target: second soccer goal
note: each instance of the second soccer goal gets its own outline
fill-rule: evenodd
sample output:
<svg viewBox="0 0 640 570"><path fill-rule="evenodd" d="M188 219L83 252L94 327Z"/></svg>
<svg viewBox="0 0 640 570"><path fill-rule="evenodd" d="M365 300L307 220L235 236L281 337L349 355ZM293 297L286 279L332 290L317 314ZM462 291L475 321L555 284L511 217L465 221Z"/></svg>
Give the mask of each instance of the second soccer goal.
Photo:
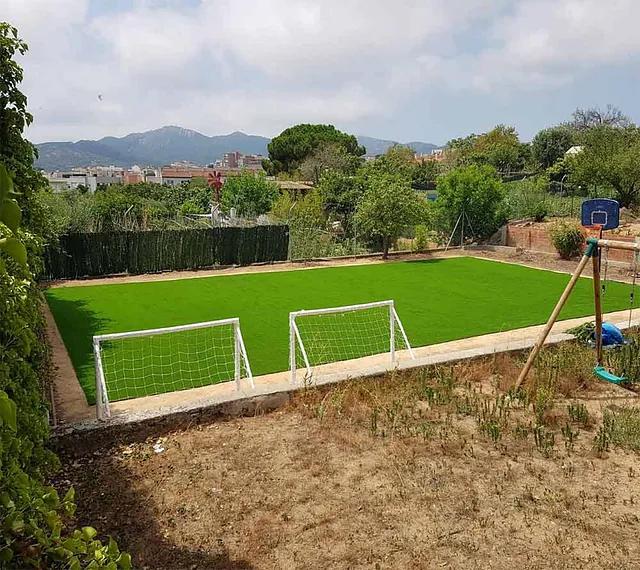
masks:
<svg viewBox="0 0 640 570"><path fill-rule="evenodd" d="M379 354L388 353L391 364L397 363L399 351L405 350L410 359L414 356L402 324L395 309L393 300L379 302L321 309L297 311L290 313L290 360L291 382L296 383L299 375L298 370L303 369L306 380L312 376L314 368L321 365L341 361L345 361Z"/></svg>

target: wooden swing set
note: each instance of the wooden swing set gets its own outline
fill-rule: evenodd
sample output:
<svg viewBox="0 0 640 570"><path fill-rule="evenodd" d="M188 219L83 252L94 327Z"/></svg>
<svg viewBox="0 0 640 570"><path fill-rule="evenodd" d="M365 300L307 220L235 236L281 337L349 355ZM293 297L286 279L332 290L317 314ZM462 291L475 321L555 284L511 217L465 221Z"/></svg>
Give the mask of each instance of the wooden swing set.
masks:
<svg viewBox="0 0 640 570"><path fill-rule="evenodd" d="M595 316L595 345L597 357L597 364L594 368L594 373L604 380L617 384L624 382L626 378L614 375L602 366L603 354L602 331L602 315L600 265L601 251L604 247L607 253L609 249L630 251L634 252L634 268L632 288L630 296L630 322L633 307L635 286L638 269L638 257L640 250L640 242L633 243L609 240L598 238L588 238L587 243L587 249L555 307L550 317L535 344L515 385L515 389L519 388L526 378L549 334L580 277L589 261L592 260L593 266L593 277Z"/></svg>

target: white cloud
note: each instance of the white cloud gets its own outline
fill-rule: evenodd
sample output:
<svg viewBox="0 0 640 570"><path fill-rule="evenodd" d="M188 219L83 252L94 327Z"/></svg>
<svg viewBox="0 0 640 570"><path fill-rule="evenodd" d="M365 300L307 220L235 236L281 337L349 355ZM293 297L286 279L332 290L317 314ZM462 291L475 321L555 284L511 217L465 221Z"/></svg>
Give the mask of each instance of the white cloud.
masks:
<svg viewBox="0 0 640 570"><path fill-rule="evenodd" d="M96 137L176 123L209 133L240 129L270 135L298 121L334 122L345 128L370 121L390 121L410 101L437 89L442 93L500 93L566 89L575 80L604 66L629 64L640 60L640 37L634 27L640 16L640 2L629 0L339 0L134 0L130 8L117 10L99 0L3 0L3 17L16 24L32 49L24 60L26 89L37 121L29 134L37 140Z"/></svg>
<svg viewBox="0 0 640 570"><path fill-rule="evenodd" d="M94 19L91 23L91 31L98 37L102 38L114 52L120 65L128 71L146 73L153 75L169 73L192 62L204 45L202 26L198 19L183 15L179 10L141 8L134 12L110 15Z"/></svg>
<svg viewBox="0 0 640 570"><path fill-rule="evenodd" d="M29 44L31 54L35 57L43 57L50 56L59 50L63 51L69 46L69 37L77 30L82 28L82 23L86 16L89 0L2 0L2 12L0 19L6 21L19 28L20 34Z"/></svg>

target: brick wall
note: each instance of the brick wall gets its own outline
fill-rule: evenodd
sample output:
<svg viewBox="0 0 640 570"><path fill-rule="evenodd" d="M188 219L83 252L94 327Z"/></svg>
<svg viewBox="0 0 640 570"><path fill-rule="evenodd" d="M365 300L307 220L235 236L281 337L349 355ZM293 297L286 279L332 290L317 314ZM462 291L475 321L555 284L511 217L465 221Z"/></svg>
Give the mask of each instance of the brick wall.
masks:
<svg viewBox="0 0 640 570"><path fill-rule="evenodd" d="M543 227L525 226L516 226L508 225L506 231L506 241L505 245L512 247L519 247L527 250L550 253L557 253L549 237L547 229ZM633 262L633 252L617 250L610 250L609 255L609 260L627 263ZM604 232L603 238L619 241L631 242L640 241L640 238L632 236L622 236L614 234L611 232ZM585 237L597 237L597 231L581 229Z"/></svg>

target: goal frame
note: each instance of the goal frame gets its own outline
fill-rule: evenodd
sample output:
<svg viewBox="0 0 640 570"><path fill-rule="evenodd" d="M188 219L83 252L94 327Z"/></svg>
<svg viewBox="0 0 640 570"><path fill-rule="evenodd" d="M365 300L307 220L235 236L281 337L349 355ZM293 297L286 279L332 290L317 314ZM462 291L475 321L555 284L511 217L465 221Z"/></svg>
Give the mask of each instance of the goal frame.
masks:
<svg viewBox="0 0 640 570"><path fill-rule="evenodd" d="M397 363L395 343L396 333L396 326L401 334L412 360L416 359L403 326L395 309L394 300L383 301L320 309L294 311L289 314L290 334L289 345L290 381L293 385L297 383L296 346L299 346L308 378L312 376L312 368L296 322L297 317L341 313L383 307L389 307L390 345L389 350L392 366Z"/></svg>
<svg viewBox="0 0 640 570"><path fill-rule="evenodd" d="M100 344L103 342L121 339L140 337L147 337L214 327L232 325L234 330L234 379L237 391L241 391L241 382L242 360L246 368L248 382L251 389L256 389L240 326L239 318L224 319L169 327L99 335L93 336L93 348L95 368L96 400L96 410L98 419L103 420L111 417L110 403L108 397L106 382L100 349Z"/></svg>

